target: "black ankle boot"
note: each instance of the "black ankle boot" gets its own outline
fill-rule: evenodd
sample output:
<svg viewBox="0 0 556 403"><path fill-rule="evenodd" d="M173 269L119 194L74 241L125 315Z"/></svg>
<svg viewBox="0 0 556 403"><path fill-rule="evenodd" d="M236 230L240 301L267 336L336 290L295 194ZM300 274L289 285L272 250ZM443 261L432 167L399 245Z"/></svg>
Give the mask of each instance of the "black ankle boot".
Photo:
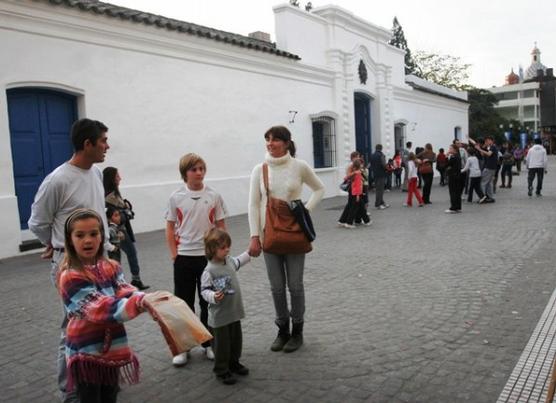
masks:
<svg viewBox="0 0 556 403"><path fill-rule="evenodd" d="M278 334L276 338L273 342L270 348L273 351L281 351L284 347L290 338L289 323L289 322L284 325L277 325L279 328Z"/></svg>
<svg viewBox="0 0 556 403"><path fill-rule="evenodd" d="M286 344L283 348L283 351L287 353L295 351L300 348L303 343L303 322L299 323L292 323L292 334L290 338Z"/></svg>

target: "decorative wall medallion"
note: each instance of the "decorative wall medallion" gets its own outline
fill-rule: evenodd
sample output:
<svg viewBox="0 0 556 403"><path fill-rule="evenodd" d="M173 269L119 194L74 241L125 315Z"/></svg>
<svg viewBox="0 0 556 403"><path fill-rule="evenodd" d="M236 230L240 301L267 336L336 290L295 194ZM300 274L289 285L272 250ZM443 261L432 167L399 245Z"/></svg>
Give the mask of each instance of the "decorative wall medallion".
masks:
<svg viewBox="0 0 556 403"><path fill-rule="evenodd" d="M367 70L365 64L361 58L358 68L358 72L361 84L365 85L368 77Z"/></svg>

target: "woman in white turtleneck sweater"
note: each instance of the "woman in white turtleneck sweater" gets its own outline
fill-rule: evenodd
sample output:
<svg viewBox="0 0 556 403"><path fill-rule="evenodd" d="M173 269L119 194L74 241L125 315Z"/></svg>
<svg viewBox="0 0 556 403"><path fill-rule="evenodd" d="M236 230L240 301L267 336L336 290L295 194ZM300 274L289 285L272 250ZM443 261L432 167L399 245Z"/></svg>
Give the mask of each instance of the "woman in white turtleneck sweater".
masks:
<svg viewBox="0 0 556 403"><path fill-rule="evenodd" d="M263 252L274 303L276 315L275 322L279 329L278 335L271 347L271 351L280 351L291 352L296 350L303 344L303 327L305 307L305 301L303 281L305 254L292 254L280 255ZM269 180L269 190L272 197L286 201L290 201L301 198L303 184L308 185L313 191L305 207L310 211L319 203L324 194L324 186L311 167L304 161L295 159L295 146L288 128L281 126L274 126L265 133L266 146L268 152L264 161L268 164ZM262 173L262 164L258 164L253 170L251 176L248 214L251 238L249 248L250 256L257 256L261 253L264 230L267 198ZM289 290L291 303L291 312L288 308L286 292L286 285ZM289 325L290 315L292 319L292 328L291 335Z"/></svg>

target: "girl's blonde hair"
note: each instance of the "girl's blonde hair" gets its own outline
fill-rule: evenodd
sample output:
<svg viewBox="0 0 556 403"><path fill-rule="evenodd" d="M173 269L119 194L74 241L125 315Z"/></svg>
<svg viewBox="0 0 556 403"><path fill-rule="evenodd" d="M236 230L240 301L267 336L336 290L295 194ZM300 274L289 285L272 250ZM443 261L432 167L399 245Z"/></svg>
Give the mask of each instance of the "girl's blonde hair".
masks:
<svg viewBox="0 0 556 403"><path fill-rule="evenodd" d="M412 160L412 161L416 159L416 156L414 152L410 152L408 155L408 160Z"/></svg>
<svg viewBox="0 0 556 403"><path fill-rule="evenodd" d="M97 220L101 237L101 242L95 258L99 259L103 257L104 250L103 246L105 241L105 237L102 219L97 212L91 209L77 209L70 214L66 220L64 228L65 246L65 254L60 270L65 270L70 268L77 269L82 269L83 265L77 254L75 247L72 242L71 235L75 222L92 218Z"/></svg>
<svg viewBox="0 0 556 403"><path fill-rule="evenodd" d="M217 228L212 228L206 232L204 239L205 245L205 255L208 260L212 260L216 254L216 251L223 246L231 246L231 238L229 234L225 230Z"/></svg>

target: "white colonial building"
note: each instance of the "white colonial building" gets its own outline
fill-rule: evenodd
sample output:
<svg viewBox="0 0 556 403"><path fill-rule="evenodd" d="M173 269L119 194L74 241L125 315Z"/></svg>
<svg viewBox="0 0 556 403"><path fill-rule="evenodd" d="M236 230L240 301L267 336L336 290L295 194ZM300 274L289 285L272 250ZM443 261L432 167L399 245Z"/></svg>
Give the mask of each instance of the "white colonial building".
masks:
<svg viewBox="0 0 556 403"><path fill-rule="evenodd" d="M123 176L122 193L133 202L137 215L134 226L138 232L163 228L166 199L179 184L178 161L182 154L193 151L205 157L208 165L207 182L223 194L231 214L246 213L249 175L253 166L263 159L265 151L263 135L268 127L279 124L288 125L298 146L299 157L313 165L326 186L327 197L339 194L338 188L350 151L357 149L368 155L377 143L382 143L388 156L409 139L419 146L429 141L436 147L446 147L454 137L468 134L467 95L404 75L404 53L388 44L390 32L333 5L307 11L288 5L275 6L276 43L226 32L90 0L4 0L0 2L0 72L0 258L18 254L25 242L33 238L26 228L30 205L39 183L51 170L70 157L69 127L76 118L85 117L101 120L109 127L110 150L105 165L117 166Z"/></svg>

